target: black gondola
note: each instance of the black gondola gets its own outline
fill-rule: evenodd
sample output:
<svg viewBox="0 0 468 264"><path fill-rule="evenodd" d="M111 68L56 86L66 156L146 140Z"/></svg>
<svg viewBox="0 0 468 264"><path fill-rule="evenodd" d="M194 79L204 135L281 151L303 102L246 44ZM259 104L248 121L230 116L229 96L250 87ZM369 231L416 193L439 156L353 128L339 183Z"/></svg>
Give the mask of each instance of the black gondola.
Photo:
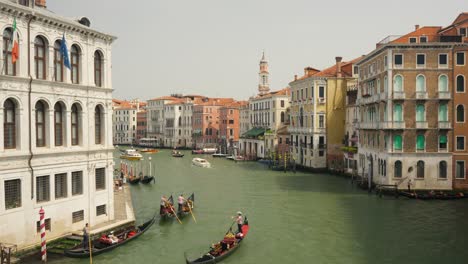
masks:
<svg viewBox="0 0 468 264"><path fill-rule="evenodd" d="M175 152L177 153L172 153L172 157L184 157L184 154L180 152Z"/></svg>
<svg viewBox="0 0 468 264"><path fill-rule="evenodd" d="M146 184L147 184L153 181L155 184L155 177L153 176L144 176L142 180L141 178L141 183Z"/></svg>
<svg viewBox="0 0 468 264"><path fill-rule="evenodd" d="M135 228L134 226L118 231L115 236L118 238L118 242L113 244L108 240L107 235L104 235L99 238L92 241L92 255L94 256L109 251L126 243L137 238L145 232L152 226L155 221L155 215L153 218L139 226ZM90 256L89 249L84 249L82 243L72 248L64 251L64 254L69 257L76 258L86 258Z"/></svg>
<svg viewBox="0 0 468 264"><path fill-rule="evenodd" d="M133 178L128 178L128 182L131 184L137 184L141 181L141 177L131 177Z"/></svg>
<svg viewBox="0 0 468 264"><path fill-rule="evenodd" d="M235 241L232 247L223 250L218 254L214 254L215 249L211 249L209 252L198 258L194 260L190 260L185 256L186 260L186 264L211 264L218 263L226 258L232 254L240 247L241 243L245 238L249 230L249 226L248 221L246 216L244 219L244 224L242 227L242 236L239 232L235 236ZM225 239L219 242L219 244L223 245ZM232 228L230 228L226 234L230 233Z"/></svg>
<svg viewBox="0 0 468 264"><path fill-rule="evenodd" d="M173 196L171 195L167 200L166 206L161 208L160 211L160 215L162 219L167 219L174 218L176 212L174 206Z"/></svg>

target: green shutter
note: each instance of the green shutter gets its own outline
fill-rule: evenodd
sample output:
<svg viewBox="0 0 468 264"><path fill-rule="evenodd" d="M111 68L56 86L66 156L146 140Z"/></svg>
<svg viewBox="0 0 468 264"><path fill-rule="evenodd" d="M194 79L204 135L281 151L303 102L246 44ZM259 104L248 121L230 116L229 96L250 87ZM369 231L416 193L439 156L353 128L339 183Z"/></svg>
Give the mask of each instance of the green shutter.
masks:
<svg viewBox="0 0 468 264"><path fill-rule="evenodd" d="M440 135L439 138L439 143L442 143L443 144L447 143L447 136L445 135Z"/></svg>
<svg viewBox="0 0 468 264"><path fill-rule="evenodd" d="M438 90L444 92L448 91L448 87L447 76L443 75L439 77L439 81Z"/></svg>
<svg viewBox="0 0 468 264"><path fill-rule="evenodd" d="M402 106L400 104L396 104L394 107L394 121L401 122L402 120Z"/></svg>
<svg viewBox="0 0 468 264"><path fill-rule="evenodd" d="M439 107L439 122L442 122L447 121L447 104L440 104Z"/></svg>
<svg viewBox="0 0 468 264"><path fill-rule="evenodd" d="M424 135L418 135L417 138L417 150L424 150L425 140L425 139Z"/></svg>
<svg viewBox="0 0 468 264"><path fill-rule="evenodd" d="M425 110L424 105L417 105L416 112L417 112L416 115L416 121L419 122L424 122L425 120L425 115L424 117Z"/></svg>
<svg viewBox="0 0 468 264"><path fill-rule="evenodd" d="M402 91L402 77L399 75L395 77L394 87L394 91Z"/></svg>
<svg viewBox="0 0 468 264"><path fill-rule="evenodd" d="M401 135L395 135L393 141L394 139L394 149L397 150L401 150L402 148L402 139Z"/></svg>
<svg viewBox="0 0 468 264"><path fill-rule="evenodd" d="M425 91L425 77L421 75L420 74L417 78L416 83L416 91L422 92Z"/></svg>

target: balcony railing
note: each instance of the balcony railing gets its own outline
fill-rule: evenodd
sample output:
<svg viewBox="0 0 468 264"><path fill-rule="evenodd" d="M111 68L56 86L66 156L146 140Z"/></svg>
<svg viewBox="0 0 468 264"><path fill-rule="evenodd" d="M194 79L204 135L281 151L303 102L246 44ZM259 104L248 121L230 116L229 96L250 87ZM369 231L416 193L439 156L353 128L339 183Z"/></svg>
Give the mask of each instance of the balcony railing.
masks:
<svg viewBox="0 0 468 264"><path fill-rule="evenodd" d="M380 128L381 127L383 129L404 129L405 127L405 122L403 121L388 121L386 122L381 122Z"/></svg>
<svg viewBox="0 0 468 264"><path fill-rule="evenodd" d="M402 91L394 91L393 95L393 99L396 100L404 100L405 98L405 93Z"/></svg>
<svg viewBox="0 0 468 264"><path fill-rule="evenodd" d="M428 93L424 91L417 91L416 94L416 99L420 100L424 100L428 98Z"/></svg>
<svg viewBox="0 0 468 264"><path fill-rule="evenodd" d="M438 98L440 99L447 100L451 99L451 95L449 91L439 91L438 94Z"/></svg>
<svg viewBox="0 0 468 264"><path fill-rule="evenodd" d="M451 123L448 121L439 121L438 124L439 125L439 129L451 129Z"/></svg>
<svg viewBox="0 0 468 264"><path fill-rule="evenodd" d="M424 121L416 121L416 128L419 129L427 129L428 127L428 122Z"/></svg>
<svg viewBox="0 0 468 264"><path fill-rule="evenodd" d="M359 128L362 129L378 129L379 127L379 123L377 122L361 122L363 123L359 123Z"/></svg>

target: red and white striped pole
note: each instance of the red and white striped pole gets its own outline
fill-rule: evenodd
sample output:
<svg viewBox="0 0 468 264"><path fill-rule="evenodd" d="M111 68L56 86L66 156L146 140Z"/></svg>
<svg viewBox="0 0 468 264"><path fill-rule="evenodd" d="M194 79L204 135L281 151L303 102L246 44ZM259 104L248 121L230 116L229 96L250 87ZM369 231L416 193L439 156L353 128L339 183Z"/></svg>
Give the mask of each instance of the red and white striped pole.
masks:
<svg viewBox="0 0 468 264"><path fill-rule="evenodd" d="M40 218L40 226L41 244L41 260L46 263L47 259L46 240L45 235L46 235L45 220L45 212L41 206L40 212L39 210Z"/></svg>

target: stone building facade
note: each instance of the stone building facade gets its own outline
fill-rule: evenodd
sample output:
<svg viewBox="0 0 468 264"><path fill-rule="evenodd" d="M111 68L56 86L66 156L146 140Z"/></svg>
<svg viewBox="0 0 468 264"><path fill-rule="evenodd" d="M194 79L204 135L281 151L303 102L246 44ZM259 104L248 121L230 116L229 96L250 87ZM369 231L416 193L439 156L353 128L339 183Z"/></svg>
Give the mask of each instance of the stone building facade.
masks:
<svg viewBox="0 0 468 264"><path fill-rule="evenodd" d="M38 226L40 207L45 210L47 237L51 239L82 228L87 223L94 225L114 219L113 182L112 99L111 65L113 36L92 29L87 18L75 20L62 17L46 9L45 1L22 1L0 0L0 27L4 40L0 44L0 64L4 65L0 74L0 122L4 126L0 133L0 189L2 193L0 200L0 241L17 244L20 249L40 243L40 236ZM18 58L14 64L10 48L15 18L19 43ZM60 50L64 34L70 58L71 70L65 67Z"/></svg>

